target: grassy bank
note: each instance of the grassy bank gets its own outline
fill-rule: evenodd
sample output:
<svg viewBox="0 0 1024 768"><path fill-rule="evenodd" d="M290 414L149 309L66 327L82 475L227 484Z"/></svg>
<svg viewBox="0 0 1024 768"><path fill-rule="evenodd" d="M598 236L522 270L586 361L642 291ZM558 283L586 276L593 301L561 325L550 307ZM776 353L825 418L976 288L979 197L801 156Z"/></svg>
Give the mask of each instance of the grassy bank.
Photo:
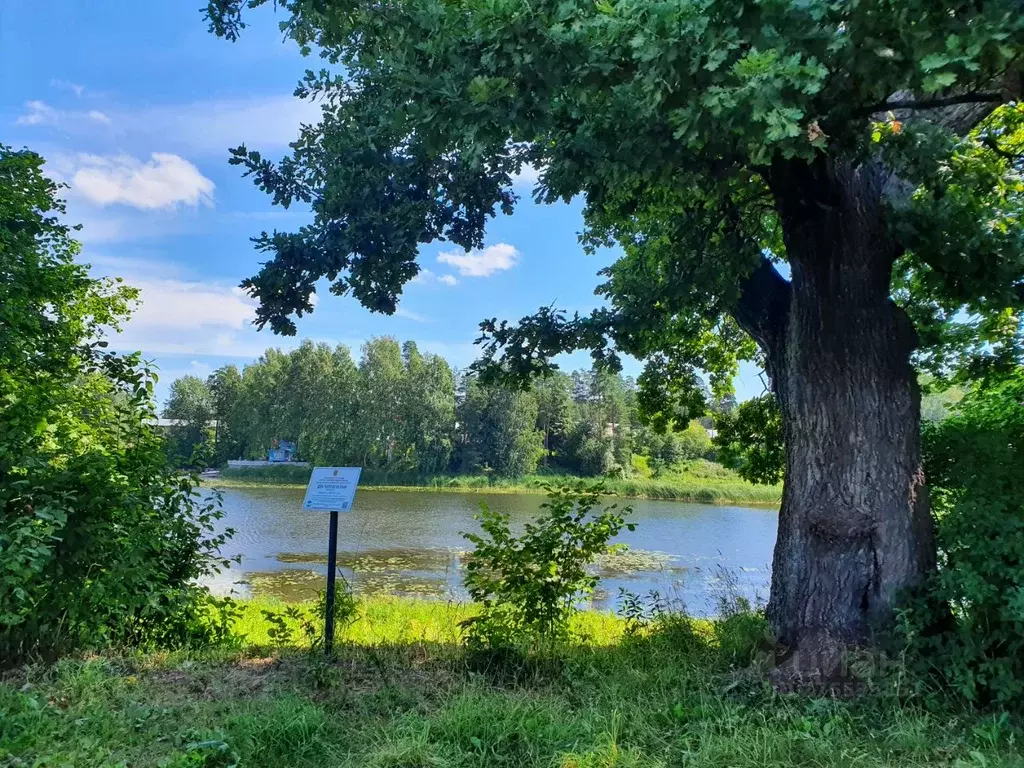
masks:
<svg viewBox="0 0 1024 768"><path fill-rule="evenodd" d="M696 461L656 478L605 479L605 487L610 494L621 497L673 500L712 503L732 503L777 505L781 498L781 486L758 486L742 480L735 472L711 462ZM543 485L547 483L562 483L581 479L572 476L537 474L515 479L491 478L481 475L421 475L413 473L387 473L364 469L360 483L360 490L429 491L507 493L543 493ZM222 470L220 479L208 481L210 485L225 487L245 487L268 485L305 487L311 470L303 467L274 466Z"/></svg>
<svg viewBox="0 0 1024 768"><path fill-rule="evenodd" d="M234 648L206 652L97 657L13 670L0 683L0 766L267 767L489 768L493 766L570 768L698 766L1020 766L1020 730L1005 716L981 715L934 703L927 709L909 689L868 692L852 702L773 693L756 675L735 671L748 665L762 628L758 619L743 615L723 622L672 622L642 637L623 638L621 621L589 613L576 624L583 640L538 664L499 664L468 655L457 643L458 625L466 608L442 604L380 599L365 605L358 621L346 630L333 664L300 650L272 647L259 605L249 604L238 627L247 637Z"/></svg>

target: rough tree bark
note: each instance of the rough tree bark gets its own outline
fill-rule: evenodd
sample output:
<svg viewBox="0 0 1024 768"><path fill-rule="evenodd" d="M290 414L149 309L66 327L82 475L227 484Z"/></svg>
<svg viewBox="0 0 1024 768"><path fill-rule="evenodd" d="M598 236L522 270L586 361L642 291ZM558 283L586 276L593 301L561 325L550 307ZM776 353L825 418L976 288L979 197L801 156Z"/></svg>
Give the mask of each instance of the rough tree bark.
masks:
<svg viewBox="0 0 1024 768"><path fill-rule="evenodd" d="M780 160L766 174L781 221L792 280L785 281L766 258L746 282L734 317L765 350L768 370L783 417L787 462L768 613L777 638L790 652L778 676L839 676L846 647L870 645L874 629L891 619L899 594L919 583L935 565L934 534L920 458L920 395L910 360L917 338L908 316L890 300L891 267L902 251L885 227L885 207L905 205L914 187L876 163L852 163L843 158L822 156L813 165ZM1024 89L1024 69L1017 64L992 83L986 93L951 94L933 102L917 102L910 93L893 95L885 106L905 120L925 120L963 136L1002 102L1019 100Z"/></svg>
<svg viewBox="0 0 1024 768"><path fill-rule="evenodd" d="M746 284L737 319L765 349L772 385L783 414L787 462L768 613L779 642L790 650L783 669L792 675L839 676L845 647L870 645L873 628L890 618L899 592L916 584L934 564L934 542L920 459L920 396L910 358L917 339L909 319L890 299L891 269L899 250L886 231L882 195L890 180L882 167L824 158L814 165L779 163L768 176L781 220L792 276L787 284L766 261Z"/></svg>

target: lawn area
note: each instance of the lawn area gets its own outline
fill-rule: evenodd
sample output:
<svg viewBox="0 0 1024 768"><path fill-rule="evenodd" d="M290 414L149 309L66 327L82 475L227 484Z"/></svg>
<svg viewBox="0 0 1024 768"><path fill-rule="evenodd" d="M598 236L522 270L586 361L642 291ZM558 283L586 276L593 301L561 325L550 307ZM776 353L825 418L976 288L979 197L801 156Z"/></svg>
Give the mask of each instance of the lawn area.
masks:
<svg viewBox="0 0 1024 768"><path fill-rule="evenodd" d="M749 666L764 630L760 618L744 614L719 622L675 620L636 636L623 636L624 622L606 614L586 613L576 619L577 643L543 659L526 662L470 654L458 643L458 624L469 610L462 605L382 598L363 604L357 622L346 628L333 662L297 647L273 647L261 612L268 604L246 604L236 630L245 635L234 646L204 651L87 657L9 671L0 684L0 766L171 766L448 768L493 766L573 768L700 766L1020 766L1019 729L1005 716L972 713L940 699L928 699L895 678L850 701L774 693Z"/></svg>
<svg viewBox="0 0 1024 768"><path fill-rule="evenodd" d="M696 460L674 468L656 478L639 475L628 478L610 478L603 480L607 491L611 495L627 498L641 498L713 503L731 503L777 505L781 502L781 485L771 486L756 485L746 482L730 469L710 461ZM543 485L580 481L581 478L567 475L536 474L514 479L492 478L481 475L422 475L414 473L388 473L364 469L360 482L360 490L476 492L485 490L489 493L544 493ZM310 471L308 467L281 466L223 469L219 479L204 481L211 485L223 487L243 487L261 485L306 486ZM595 483L597 478L582 478Z"/></svg>

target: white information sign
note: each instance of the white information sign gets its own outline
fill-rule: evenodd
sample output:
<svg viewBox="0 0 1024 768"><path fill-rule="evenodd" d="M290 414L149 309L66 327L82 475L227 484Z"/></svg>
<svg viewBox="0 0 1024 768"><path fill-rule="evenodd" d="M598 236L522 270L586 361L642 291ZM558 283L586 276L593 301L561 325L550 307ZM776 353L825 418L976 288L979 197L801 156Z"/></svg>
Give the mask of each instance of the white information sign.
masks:
<svg viewBox="0 0 1024 768"><path fill-rule="evenodd" d="M308 510L349 512L352 508L353 502L361 471L360 467L315 467L312 472L302 508Z"/></svg>

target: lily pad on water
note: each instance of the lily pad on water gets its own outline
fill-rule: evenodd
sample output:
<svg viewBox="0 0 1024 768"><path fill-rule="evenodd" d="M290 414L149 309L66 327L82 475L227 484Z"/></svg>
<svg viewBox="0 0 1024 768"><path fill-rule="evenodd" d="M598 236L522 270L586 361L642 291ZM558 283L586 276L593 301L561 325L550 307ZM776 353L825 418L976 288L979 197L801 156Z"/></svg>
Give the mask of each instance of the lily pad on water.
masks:
<svg viewBox="0 0 1024 768"><path fill-rule="evenodd" d="M423 597L465 597L461 584L461 571L473 553L464 550L399 548L365 550L345 550L338 552L337 563L358 594L388 594ZM591 572L603 578L626 578L650 573L681 574L689 569L673 561L672 555L662 552L636 549L617 551L600 556L590 568ZM273 596L288 601L309 599L325 588L326 578L322 570L284 569L277 571L252 573L247 576L251 594ZM280 563L325 566L328 558L322 553L286 553L278 554L277 559Z"/></svg>
<svg viewBox="0 0 1024 768"><path fill-rule="evenodd" d="M623 576L647 572L659 572L682 573L688 570L683 566L673 563L673 556L663 552L635 549L612 551L599 556L591 567L591 572L601 577L612 577Z"/></svg>

